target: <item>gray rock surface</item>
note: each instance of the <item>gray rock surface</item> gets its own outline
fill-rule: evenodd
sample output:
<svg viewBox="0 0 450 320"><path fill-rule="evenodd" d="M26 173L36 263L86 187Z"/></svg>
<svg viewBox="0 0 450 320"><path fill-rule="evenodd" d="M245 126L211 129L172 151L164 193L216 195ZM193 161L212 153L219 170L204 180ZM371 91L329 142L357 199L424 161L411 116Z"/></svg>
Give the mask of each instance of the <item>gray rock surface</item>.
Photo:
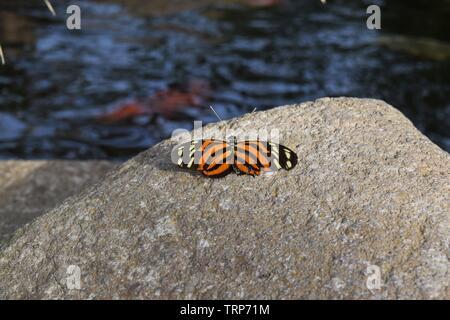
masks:
<svg viewBox="0 0 450 320"><path fill-rule="evenodd" d="M68 197L75 194L85 187L103 178L106 173L117 165L107 161L20 161L10 160L12 161L0 161L0 246L6 242L18 228L54 207Z"/></svg>
<svg viewBox="0 0 450 320"><path fill-rule="evenodd" d="M420 133L399 111L379 100L345 98L326 99L249 114L240 118L207 126L204 135L231 129L240 136L251 129L280 129L281 141L299 154L299 164L295 169L261 177L229 175L221 179L210 179L178 169L170 161L171 141L164 141L122 165L99 184L68 200L16 233L9 246L0 253L0 297L7 298L319 298L450 298L449 276L450 157ZM373 275L368 274L368 265L377 265L381 272L381 288L369 290L365 284ZM71 265L80 267L80 290L66 285L74 280Z"/></svg>

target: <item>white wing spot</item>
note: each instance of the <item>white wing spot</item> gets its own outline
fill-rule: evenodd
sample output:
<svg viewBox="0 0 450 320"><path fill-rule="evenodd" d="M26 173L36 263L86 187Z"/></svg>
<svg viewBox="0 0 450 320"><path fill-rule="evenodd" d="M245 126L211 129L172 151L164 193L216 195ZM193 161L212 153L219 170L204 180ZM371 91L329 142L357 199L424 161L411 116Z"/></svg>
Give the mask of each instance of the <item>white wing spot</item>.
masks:
<svg viewBox="0 0 450 320"><path fill-rule="evenodd" d="M281 166L278 160L276 159L274 159L274 162L277 168L277 169L281 169Z"/></svg>

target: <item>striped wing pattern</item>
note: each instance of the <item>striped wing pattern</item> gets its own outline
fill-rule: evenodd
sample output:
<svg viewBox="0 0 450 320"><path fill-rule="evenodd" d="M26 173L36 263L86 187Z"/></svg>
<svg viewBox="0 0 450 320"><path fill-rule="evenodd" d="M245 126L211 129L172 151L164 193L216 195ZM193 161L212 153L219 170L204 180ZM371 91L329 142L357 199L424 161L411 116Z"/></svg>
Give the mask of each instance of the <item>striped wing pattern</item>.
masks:
<svg viewBox="0 0 450 320"><path fill-rule="evenodd" d="M257 140L252 141L247 141L237 142L235 165L241 173L252 175L259 175L263 172L273 172L281 169L290 170L297 164L297 155L293 151L286 147L275 143Z"/></svg>
<svg viewBox="0 0 450 320"><path fill-rule="evenodd" d="M233 162L232 155L232 149L230 145L223 141L211 139L205 139L203 140L194 140L188 143L181 145L178 149L178 164L180 167L192 169L200 171L206 176L211 177L221 177L226 175L232 171L232 166Z"/></svg>
<svg viewBox="0 0 450 320"><path fill-rule="evenodd" d="M296 166L298 159L294 151L282 145L258 140L245 141L230 143L223 141L211 139L205 139L201 140L196 140L183 144L177 148L178 164L180 167L192 169L200 171L206 176L215 178L222 177L233 171L240 175L245 174L253 176L257 176L264 172L270 172L277 171L281 169L290 170Z"/></svg>

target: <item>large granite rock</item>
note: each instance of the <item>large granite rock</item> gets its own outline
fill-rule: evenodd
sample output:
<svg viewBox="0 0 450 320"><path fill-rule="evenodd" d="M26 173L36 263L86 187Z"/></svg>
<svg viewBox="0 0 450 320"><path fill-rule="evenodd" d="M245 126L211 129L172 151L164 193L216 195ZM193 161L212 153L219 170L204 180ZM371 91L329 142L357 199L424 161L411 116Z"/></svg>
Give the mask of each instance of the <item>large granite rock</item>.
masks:
<svg viewBox="0 0 450 320"><path fill-rule="evenodd" d="M251 129L280 130L282 142L298 152L300 162L294 170L256 178L232 174L222 179L213 180L177 169L170 161L171 141L164 141L124 164L99 184L70 199L19 231L6 249L0 253L0 298L325 298L450 298L449 279L450 156L419 133L400 112L381 101L367 99L325 98L316 101L249 114L237 119L208 126L203 134L208 137L213 131L221 133L226 129L241 135ZM381 277L381 287L377 290L377 266ZM77 290L77 268L81 281Z"/></svg>
<svg viewBox="0 0 450 320"><path fill-rule="evenodd" d="M46 161L13 161L0 161L0 246L6 242L18 228L54 207L68 197L75 194L85 187L103 178L106 173L117 165L107 161L60 161L56 160Z"/></svg>

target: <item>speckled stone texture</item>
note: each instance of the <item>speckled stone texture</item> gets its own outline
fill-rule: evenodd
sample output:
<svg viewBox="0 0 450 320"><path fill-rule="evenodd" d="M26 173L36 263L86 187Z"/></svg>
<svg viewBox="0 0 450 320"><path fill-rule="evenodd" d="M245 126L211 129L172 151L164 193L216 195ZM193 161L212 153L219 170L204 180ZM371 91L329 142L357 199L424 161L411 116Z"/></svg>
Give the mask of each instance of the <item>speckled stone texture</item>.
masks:
<svg viewBox="0 0 450 320"><path fill-rule="evenodd" d="M108 171L115 167L115 163L104 161L65 161L53 160L49 161L33 160L26 161L13 160L9 161L0 161L0 246L5 244L15 231L20 227L49 210L68 197L75 194L85 187L102 179Z"/></svg>
<svg viewBox="0 0 450 320"><path fill-rule="evenodd" d="M299 163L295 169L257 178L232 174L222 179L213 180L178 169L169 161L173 142L164 141L122 165L99 184L66 201L17 233L8 247L0 253L0 298L146 298L155 299L178 298L278 298L282 299L311 298L450 298L449 279L450 156L425 137L396 109L379 100L346 98L324 99L246 115L240 118L207 126L205 136L231 129L239 135L251 129L279 129L282 143L298 152ZM370 290L366 287L368 265L378 265L381 271L382 288ZM68 265L78 265L81 271L81 290L67 288Z"/></svg>

